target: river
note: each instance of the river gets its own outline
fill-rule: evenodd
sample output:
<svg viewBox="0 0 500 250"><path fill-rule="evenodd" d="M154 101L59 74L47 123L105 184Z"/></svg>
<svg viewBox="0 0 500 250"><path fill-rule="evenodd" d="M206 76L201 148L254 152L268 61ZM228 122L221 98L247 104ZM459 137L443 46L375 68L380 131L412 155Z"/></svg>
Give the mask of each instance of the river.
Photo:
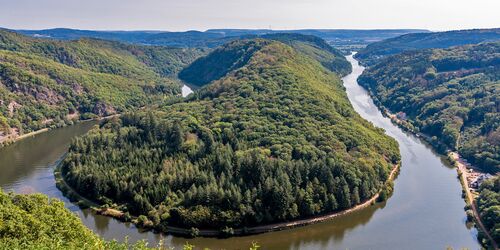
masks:
<svg viewBox="0 0 500 250"><path fill-rule="evenodd" d="M235 237L227 239L203 238L189 239L139 231L131 224L119 222L110 218L92 214L87 210L81 210L67 200L55 186L53 171L54 167L66 150L72 137L83 134L96 123L87 122L64 128L53 130L18 142L0 150L0 185L4 190L27 193L40 192L63 200L68 208L77 213L85 225L106 239L116 239L122 241L127 235L130 243L145 238L152 246L161 239L169 246L174 246L176 250L187 241L194 245L214 249L247 249L254 240L265 249L444 249L449 246L458 249L462 248L481 249L476 239L477 231L466 226L466 216L463 208L466 204L461 197L461 187L455 170L445 164L441 157L419 139L399 129L380 113L365 90L357 84L356 79L364 69L349 55L348 59L353 65L353 73L343 78L349 99L357 112L364 118L385 129L387 134L399 141L402 158L401 172L395 182L394 195L387 201L323 223L282 231L242 237Z"/></svg>

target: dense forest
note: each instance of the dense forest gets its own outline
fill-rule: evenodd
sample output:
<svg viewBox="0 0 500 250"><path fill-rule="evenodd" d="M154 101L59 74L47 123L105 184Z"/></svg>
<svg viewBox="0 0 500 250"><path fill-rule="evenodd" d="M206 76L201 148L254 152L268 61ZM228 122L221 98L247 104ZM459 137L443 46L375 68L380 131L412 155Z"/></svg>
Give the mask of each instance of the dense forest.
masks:
<svg viewBox="0 0 500 250"><path fill-rule="evenodd" d="M407 34L373 43L369 44L355 55L355 58L359 59L362 64L371 66L375 64L385 57L406 51L411 50L435 48L448 48L454 46L470 44L475 44L483 42L500 40L500 28L495 29L485 29L461 30L442 32L420 33Z"/></svg>
<svg viewBox="0 0 500 250"><path fill-rule="evenodd" d="M481 219L485 227L486 227L490 234L497 243L500 243L500 177L497 176L493 179L488 180L484 182L481 186L479 190L480 194L477 200L477 205Z"/></svg>
<svg viewBox="0 0 500 250"><path fill-rule="evenodd" d="M412 126L416 129L432 137L433 142L443 144L448 148L455 149L468 160L475 165L493 173L500 172L500 42L461 46L445 49L436 49L407 52L387 58L378 64L367 69L359 79L360 83L371 91L377 102L394 113L399 112L404 112Z"/></svg>
<svg viewBox="0 0 500 250"><path fill-rule="evenodd" d="M120 209L131 215L138 216L139 224L164 230L166 226L219 229L225 234L231 234L231 229L313 216L345 209L360 203L383 189L382 199L387 193L385 183L391 170L400 159L397 142L357 114L349 102L339 77L309 57L280 42L259 39L230 42L195 62L197 72L203 72L192 78L203 87L183 101L167 104L154 110L134 112L114 118L74 141L62 165L62 174L67 183L89 198Z"/></svg>
<svg viewBox="0 0 500 250"><path fill-rule="evenodd" d="M162 47L127 45L116 42L86 39L71 41L60 41L44 39L35 39L7 31L0 30L0 131L3 135L13 133L21 134L42 128L64 124L73 119L84 119L96 116L103 116L138 108L154 101L179 95L181 84L175 78L179 70L206 52L198 49L182 49Z"/></svg>
<svg viewBox="0 0 500 250"><path fill-rule="evenodd" d="M277 33L273 34L262 35L261 38L279 41L284 43L290 46L296 50L318 61L326 68L339 74L341 77L351 73L352 69L351 65L340 51L332 47L324 40L316 36L288 33Z"/></svg>
<svg viewBox="0 0 500 250"><path fill-rule="evenodd" d="M105 242L82 224L79 218L65 207L63 202L55 199L50 199L46 196L41 194L33 194L27 195L8 193L4 193L0 188L0 249L110 249L129 249L126 245L115 243L117 242ZM136 249L146 249L143 244L138 244Z"/></svg>
<svg viewBox="0 0 500 250"><path fill-rule="evenodd" d="M161 250L170 248L159 244L156 248L151 248L144 240L133 244L129 243L119 243L115 241L106 241L95 234L83 224L77 216L69 210L64 207L64 203L56 199L50 198L42 194L22 194L4 193L0 188L0 249L9 249L38 250L42 249L63 250L148 250L156 249ZM192 250L196 247L186 242L183 248L185 250ZM254 242L253 246L249 246L249 250L258 250L259 246Z"/></svg>
<svg viewBox="0 0 500 250"><path fill-rule="evenodd" d="M204 57L197 60L179 73L179 78L193 85L201 86L224 76L228 73L246 64L256 50L257 51L262 48L257 45L253 45L243 50L239 47L234 46L223 50L217 50L209 57ZM263 35L262 38L283 42L302 54L306 55L319 62L325 67L330 70L337 73L342 76L350 73L352 69L350 64L341 53L341 52L333 48L320 38L312 36L297 34L283 33L281 34L275 34ZM212 65L208 68L206 65Z"/></svg>

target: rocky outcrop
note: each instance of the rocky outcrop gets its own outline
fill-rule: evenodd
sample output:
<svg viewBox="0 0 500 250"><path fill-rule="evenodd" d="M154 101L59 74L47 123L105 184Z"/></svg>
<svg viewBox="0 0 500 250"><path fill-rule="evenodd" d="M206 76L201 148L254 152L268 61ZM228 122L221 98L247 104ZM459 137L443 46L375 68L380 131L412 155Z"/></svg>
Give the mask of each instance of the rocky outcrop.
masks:
<svg viewBox="0 0 500 250"><path fill-rule="evenodd" d="M111 115L116 114L116 111L114 107L103 102L97 102L93 109L93 113L99 116L107 116Z"/></svg>

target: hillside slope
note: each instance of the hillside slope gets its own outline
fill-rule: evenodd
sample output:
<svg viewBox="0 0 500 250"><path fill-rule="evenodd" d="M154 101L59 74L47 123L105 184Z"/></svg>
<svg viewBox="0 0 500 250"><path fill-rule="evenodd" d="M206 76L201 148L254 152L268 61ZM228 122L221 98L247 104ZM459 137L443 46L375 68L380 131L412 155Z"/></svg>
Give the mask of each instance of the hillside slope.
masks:
<svg viewBox="0 0 500 250"><path fill-rule="evenodd" d="M378 64L366 70L358 81L371 91L377 101L383 106L395 113L401 111L405 113L410 123L417 129L431 136L435 142L440 142L452 149L456 149L471 162L484 169L493 172L500 172L500 42L456 47L448 49L438 49L407 52L387 58Z"/></svg>
<svg viewBox="0 0 500 250"><path fill-rule="evenodd" d="M111 246L105 246L105 242L83 225L77 216L64 207L64 203L41 194L21 195L11 194L13 193L6 194L0 188L0 248L4 249L107 249Z"/></svg>
<svg viewBox="0 0 500 250"><path fill-rule="evenodd" d="M284 43L290 46L296 50L318 61L326 68L337 73L341 76L344 76L348 74L352 71L352 66L345 58L343 54L338 50L332 47L324 40L316 36L288 33L278 33L276 34L272 34L262 35L261 38L279 41Z"/></svg>
<svg viewBox="0 0 500 250"><path fill-rule="evenodd" d="M198 50L138 46L98 40L60 41L30 38L11 32L0 30L0 142L6 139L8 135L18 135L49 126L58 126L74 119L91 117L92 115L103 116L140 107L154 101L180 94L180 84L175 78L178 71L205 52Z"/></svg>
<svg viewBox="0 0 500 250"><path fill-rule="evenodd" d="M255 52L261 49L260 43L249 42L245 49L234 46L226 47L216 50L209 56L200 58L184 69L179 74L179 78L193 85L202 86L224 76L228 73L245 65ZM279 41L290 46L299 52L321 63L326 68L342 76L350 73L352 69L350 64L341 53L341 52L333 48L320 38L313 36L288 33L282 33L280 34L271 34L260 36L265 39ZM211 65L211 67L206 67L206 65Z"/></svg>
<svg viewBox="0 0 500 250"><path fill-rule="evenodd" d="M483 42L500 40L500 28L495 29L460 30L443 32L421 33L408 34L388 39L370 44L364 49L358 52L354 57L360 60L363 65L373 65L385 57L403 52L403 51L430 48L446 48L454 46L470 44L475 44Z"/></svg>
<svg viewBox="0 0 500 250"><path fill-rule="evenodd" d="M42 194L23 194L5 193L0 188L0 249L16 249L37 250L41 249L62 250L151 250L155 249L160 250L168 248L167 246L163 245L153 248L144 241L139 241L134 244L126 243L119 243L115 241L105 241L85 226L80 220L77 215L65 207L63 202L54 198L50 198Z"/></svg>
<svg viewBox="0 0 500 250"><path fill-rule="evenodd" d="M211 81L184 101L165 106L155 110L137 112L114 119L74 141L62 165L62 174L68 184L89 198L108 204L119 204L117 208L139 217L140 224L163 230L168 226L220 229L226 235L231 234L231 227L243 227L308 217L349 208L366 200L385 188L383 184L399 157L397 142L357 114L349 102L340 78L309 57L280 42L257 39L232 42L214 51L198 65L199 71L209 73L211 69L227 71L224 75L214 73ZM231 69L221 68L221 61L213 58L237 58L224 65Z"/></svg>

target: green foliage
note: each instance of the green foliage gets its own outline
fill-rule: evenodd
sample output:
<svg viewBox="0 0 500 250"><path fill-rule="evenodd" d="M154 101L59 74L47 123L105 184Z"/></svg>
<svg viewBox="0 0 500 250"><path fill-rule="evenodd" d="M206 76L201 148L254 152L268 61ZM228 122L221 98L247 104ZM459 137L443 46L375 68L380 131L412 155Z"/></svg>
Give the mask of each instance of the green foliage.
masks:
<svg viewBox="0 0 500 250"><path fill-rule="evenodd" d="M75 41L60 41L30 38L11 32L0 30L0 127L4 129L10 127L16 128L22 133L53 126L61 126L73 119L83 119L95 116L103 116L134 109L179 94L181 85L174 77L182 67L191 62L205 52L199 50L131 45L105 41L84 39Z"/></svg>
<svg viewBox="0 0 500 250"><path fill-rule="evenodd" d="M194 227L193 226L190 230L190 236L194 238L199 236L199 229Z"/></svg>
<svg viewBox="0 0 500 250"><path fill-rule="evenodd" d="M224 46L217 49L210 54L210 56L200 58L180 72L179 76L182 80L195 85L202 86L226 76L230 72L235 70L247 64L254 53L262 48L263 43L256 40L237 40L232 44L245 44L244 49L240 46ZM263 35L262 38L278 41L282 42L292 47L297 51L306 55L319 62L326 68L341 75L345 75L351 72L352 69L350 64L339 51L333 48L320 38L314 36L286 33L274 34ZM211 67L206 67L206 65L211 65Z"/></svg>
<svg viewBox="0 0 500 250"><path fill-rule="evenodd" d="M230 237L234 235L234 229L230 227L227 227L227 226L221 230L221 236L224 237Z"/></svg>
<svg viewBox="0 0 500 250"><path fill-rule="evenodd" d="M395 163L399 161L398 147L396 142L357 114L350 105L339 77L309 57L280 42L257 39L229 43L196 64L196 72L226 71L225 76L206 85L185 100L160 107L154 110L134 112L108 122L73 142L62 166L62 174L70 185L89 198L103 202L122 204L126 210L135 215L149 215L157 213L162 223L174 226L218 229L237 228L313 216L348 208L368 199L381 189ZM211 57L231 59L231 71L215 66L219 61Z"/></svg>
<svg viewBox="0 0 500 250"><path fill-rule="evenodd" d="M77 216L65 208L62 202L54 199L50 199L46 196L41 194L25 195L5 194L0 189L0 248L7 249L1 246L14 246L21 247L27 245L34 244L38 246L58 246L59 248L84 249L97 249L103 246L103 241L83 225Z"/></svg>
<svg viewBox="0 0 500 250"><path fill-rule="evenodd" d="M411 125L433 138L434 142L457 150L468 160L474 164L490 172L498 172L500 168L500 72L500 43L496 42L443 49L425 50L405 53L391 57L366 70L358 81L371 91L378 103L394 112L405 112Z"/></svg>
<svg viewBox="0 0 500 250"><path fill-rule="evenodd" d="M408 34L384 40L370 44L356 54L355 57L360 60L362 64L371 66L379 62L385 57L406 51L431 48L448 48L454 46L470 44L475 44L483 42L500 40L500 29L496 28L497 29L485 29L461 30L442 32L420 33Z"/></svg>
<svg viewBox="0 0 500 250"><path fill-rule="evenodd" d="M495 178L485 181L481 186L479 190L480 194L476 201L481 218L482 222L493 238L497 243L500 243L500 177L495 177Z"/></svg>
<svg viewBox="0 0 500 250"><path fill-rule="evenodd" d="M216 50L210 54L210 56L200 58L184 69L179 74L179 78L194 85L202 86L214 80L219 79L224 76L229 72L239 68L246 64L256 51L262 48L262 43L255 41L250 41L238 40L233 43L239 43L247 45L242 50L242 46L226 46ZM211 67L206 67L206 65L211 65Z"/></svg>
<svg viewBox="0 0 500 250"><path fill-rule="evenodd" d="M121 243L114 241L105 241L99 237L83 225L77 216L64 207L64 203L56 199L52 199L42 194L36 194L22 195L10 193L4 193L0 188L0 249L43 249L64 250L68 249L89 250L123 250L172 249L164 246L161 241L156 248L150 248L144 240L133 244L127 242ZM185 249L193 249L194 246L187 243L182 247ZM252 243L251 249L258 249L257 243Z"/></svg>
<svg viewBox="0 0 500 250"><path fill-rule="evenodd" d="M282 42L290 46L300 52L318 61L326 68L343 76L349 74L352 70L352 65L348 62L340 51L332 47L322 39L316 36L293 33L277 33L275 34L269 34L261 36L263 38Z"/></svg>

